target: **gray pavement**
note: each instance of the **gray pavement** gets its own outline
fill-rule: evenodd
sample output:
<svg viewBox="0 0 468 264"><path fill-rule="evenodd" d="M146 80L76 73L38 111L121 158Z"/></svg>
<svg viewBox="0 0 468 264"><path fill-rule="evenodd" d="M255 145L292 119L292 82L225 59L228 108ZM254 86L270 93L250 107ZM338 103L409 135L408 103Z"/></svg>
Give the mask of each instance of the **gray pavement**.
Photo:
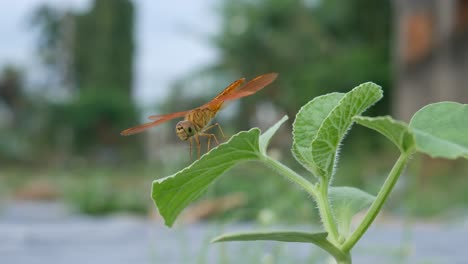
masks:
<svg viewBox="0 0 468 264"><path fill-rule="evenodd" d="M97 218L73 214L61 204L53 203L16 203L0 208L0 264L49 264L56 263L79 264L90 263L135 264L166 263L170 264L201 263L332 263L321 250L308 244L296 243L261 242L209 244L210 239L224 232L236 230L251 230L257 227L253 224L205 224L180 225L170 229L158 222L126 215L118 215ZM468 263L468 224L461 221L455 224L424 224L380 223L372 227L359 243L353 251L353 263L427 263L459 264ZM311 231L311 228L301 226L289 227L271 227L270 229L290 229Z"/></svg>

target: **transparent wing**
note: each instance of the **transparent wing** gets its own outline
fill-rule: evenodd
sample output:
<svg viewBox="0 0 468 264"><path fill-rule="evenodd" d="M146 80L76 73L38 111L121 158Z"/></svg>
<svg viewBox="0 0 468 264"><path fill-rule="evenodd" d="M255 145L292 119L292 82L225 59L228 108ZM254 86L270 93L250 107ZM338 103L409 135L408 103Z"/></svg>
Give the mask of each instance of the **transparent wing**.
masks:
<svg viewBox="0 0 468 264"><path fill-rule="evenodd" d="M167 114L150 116L149 118L153 120L155 120L154 121L136 126L122 131L120 134L126 136L134 134L139 133L147 129L158 125L173 119L176 118L181 117L187 114L187 113L192 110L188 110L186 111L178 112Z"/></svg>

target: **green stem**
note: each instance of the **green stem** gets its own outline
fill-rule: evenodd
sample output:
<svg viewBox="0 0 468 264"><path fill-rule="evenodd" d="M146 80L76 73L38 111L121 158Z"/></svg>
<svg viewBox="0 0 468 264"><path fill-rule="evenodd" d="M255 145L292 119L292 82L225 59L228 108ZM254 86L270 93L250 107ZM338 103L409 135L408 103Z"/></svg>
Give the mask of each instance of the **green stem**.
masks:
<svg viewBox="0 0 468 264"><path fill-rule="evenodd" d="M337 264L352 264L352 262L351 255L348 253L346 253L343 257L339 258L335 257L335 260Z"/></svg>
<svg viewBox="0 0 468 264"><path fill-rule="evenodd" d="M325 228L329 235L330 248L326 249L335 259L338 264L350 264L352 263L350 254L337 248L338 242L338 234L336 224L333 216L328 198L328 182L322 182L319 189L313 184L289 168L278 161L273 159L266 155L260 155L261 160L281 174L292 181L297 184L309 193L316 200ZM335 249L337 250L330 250Z"/></svg>
<svg viewBox="0 0 468 264"><path fill-rule="evenodd" d="M338 233L335 221L333 216L328 198L328 182L323 182L318 190L312 183L301 176L289 168L278 161L273 159L268 156L262 156L262 160L266 162L270 166L286 177L299 185L311 195L315 198L321 217L325 229L329 234L330 241L334 244L338 246Z"/></svg>
<svg viewBox="0 0 468 264"><path fill-rule="evenodd" d="M409 154L405 153L402 153L393 167L379 192L375 200L372 204L366 215L362 221L359 225L345 242L341 248L344 252L349 252L364 234L375 219L396 183L399 177L403 171L408 161Z"/></svg>
<svg viewBox="0 0 468 264"><path fill-rule="evenodd" d="M270 157L265 155L261 155L261 160L284 176L300 186L301 187L316 199L318 196L316 187L309 181L304 178L289 168L278 161L273 159Z"/></svg>
<svg viewBox="0 0 468 264"><path fill-rule="evenodd" d="M338 246L338 233L336 224L333 213L332 214L331 208L328 197L328 181L323 181L319 186L319 194L316 200L318 209L325 229L328 232L330 241L334 244Z"/></svg>

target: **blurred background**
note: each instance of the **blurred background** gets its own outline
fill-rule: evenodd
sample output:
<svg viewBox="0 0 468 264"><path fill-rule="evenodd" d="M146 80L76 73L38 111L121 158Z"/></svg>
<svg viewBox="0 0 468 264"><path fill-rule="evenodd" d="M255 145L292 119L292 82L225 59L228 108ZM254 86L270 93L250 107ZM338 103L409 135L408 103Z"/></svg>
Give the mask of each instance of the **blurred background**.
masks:
<svg viewBox="0 0 468 264"><path fill-rule="evenodd" d="M262 226L319 224L317 212L306 195L260 164L236 167L216 182L198 202L186 211L174 231L163 227L150 198L151 181L167 176L191 163L186 142L179 141L174 132L176 120L131 137L119 136L120 131L145 121L148 115L187 110L207 102L231 82L241 77L249 79L266 72L279 72L279 79L259 93L230 104L217 117L227 135L256 126L265 130L285 114L291 118L275 137L271 147L273 155L300 173L306 172L290 155L292 121L301 106L316 96L331 92L346 92L363 82L372 81L384 87L384 98L365 115L391 115L406 122L425 104L446 100L468 103L468 0L393 0L239 0L160 1L142 0L22 0L0 2L0 263L80 263L84 262L143 263L228 263L238 259L237 250L244 253L247 248L206 245L210 238L226 226L242 223ZM446 256L463 256L464 252L455 251L429 252L429 262L425 262L426 250L444 245L425 244L433 240L420 238L436 236L467 243L468 239L452 229L468 230L468 163L462 160L448 161L416 155L399 181L379 220L382 226L363 239L375 242L357 248L360 256L389 254L389 263L462 263L447 260ZM339 165L333 184L354 186L376 194L397 157L398 150L377 133L355 125L344 142ZM302 259L323 261L323 253L300 247L286 250L285 246L261 244L249 254L243 254L247 263L293 263ZM365 257L356 263L375 263Z"/></svg>

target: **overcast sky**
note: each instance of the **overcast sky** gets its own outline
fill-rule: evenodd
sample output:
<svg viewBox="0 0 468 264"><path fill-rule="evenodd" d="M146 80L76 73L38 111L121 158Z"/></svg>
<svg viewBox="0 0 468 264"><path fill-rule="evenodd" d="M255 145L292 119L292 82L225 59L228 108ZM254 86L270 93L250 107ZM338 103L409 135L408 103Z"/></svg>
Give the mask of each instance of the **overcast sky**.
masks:
<svg viewBox="0 0 468 264"><path fill-rule="evenodd" d="M200 0L196 1L178 0L165 1L143 0L134 0L136 11L136 41L137 47L135 61L135 96L138 101L145 104L154 102L163 99L171 82L176 79L193 70L216 61L216 53L214 49L207 45L207 41L202 36L216 33L218 23L213 12L215 0ZM44 3L48 3L69 8L84 10L89 6L91 0L17 0L15 1L0 1L0 34L2 38L0 42L0 68L6 64L13 64L21 67L29 71L39 71L39 65L38 60L34 53L35 42L34 36L28 25L28 19L35 8ZM189 34L192 30L193 34Z"/></svg>

